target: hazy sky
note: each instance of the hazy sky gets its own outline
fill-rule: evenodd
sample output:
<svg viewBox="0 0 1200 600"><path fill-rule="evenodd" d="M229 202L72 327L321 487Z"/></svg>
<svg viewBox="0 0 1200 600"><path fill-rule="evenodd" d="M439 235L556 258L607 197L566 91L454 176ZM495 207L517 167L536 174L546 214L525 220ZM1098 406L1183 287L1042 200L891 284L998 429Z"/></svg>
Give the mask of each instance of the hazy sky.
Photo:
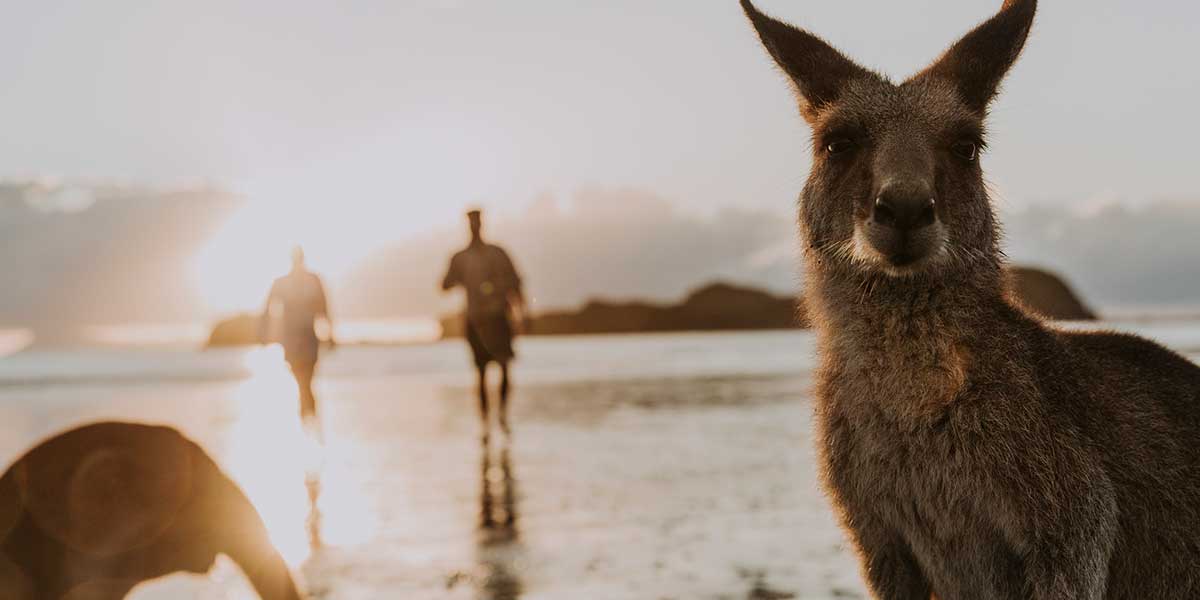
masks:
<svg viewBox="0 0 1200 600"><path fill-rule="evenodd" d="M808 169L807 129L797 115L788 86L762 50L735 0L423 0L362 2L50 0L0 3L0 179L42 177L167 185L208 181L241 195L243 205L188 258L191 279L215 311L255 307L285 262L291 243L304 243L315 267L336 282L388 248L451 247L462 239L428 241L439 232L462 232L461 208L476 202L506 213L490 221L501 242L520 246L537 240L502 238L507 231L530 237L518 222L537 199L621 205L639 239L620 235L620 222L604 221L606 235L571 234L589 223L577 218L566 231L608 258L631 252L686 255L698 264L633 271L625 293L679 294L692 280L720 274L758 256L753 245L786 249L786 228L763 235L714 215L735 207L790 226L792 206ZM1200 138L1200 72L1193 64L1200 51L1200 5L1185 2L1109 0L1044 1L1030 42L993 111L991 150L984 163L1004 213L1044 204L1059 216L1008 218L1010 255L1023 261L1060 267L1099 302L1195 301L1191 287L1159 299L1108 271L1088 272L1089 258L1130 243L1121 223L1143 228L1123 270L1173 281L1190 268L1167 259L1191 256L1169 221L1200 212L1194 139ZM1000 0L759 0L764 10L819 33L867 66L900 79L924 66L964 32L999 9ZM618 284L552 279L551 264L541 279L547 302L573 302L587 294L613 292ZM399 296L432 288L442 259L393 276L413 279ZM1095 205L1118 201L1137 207L1171 199L1178 211L1096 213ZM785 288L791 280L786 252L752 280ZM593 187L638 190L620 204L612 195L577 193ZM1117 214L1114 218L1074 222L1062 214ZM706 255L693 247L716 239L723 254ZM530 270L540 265L536 245L523 249ZM417 294L410 312L434 302ZM1162 274L1139 267L1148 262L1164 266ZM68 241L50 238L43 243L68 249ZM678 223L649 231L639 224ZM566 242L545 260L565 256ZM115 230L93 232L101 242Z"/></svg>
<svg viewBox="0 0 1200 600"><path fill-rule="evenodd" d="M255 307L294 243L304 244L314 267L336 281L382 250L436 231L461 231L461 210L471 203L500 209L510 221L540 197L565 201L593 185L635 190L666 201L683 217L716 215L723 207L767 212L786 222L808 169L808 131L797 115L788 86L761 48L735 0L523 0L391 0L379 2L45 0L4 4L0 17L0 178L34 177L165 185L205 181L235 192L245 202L200 248L186 267L214 309ZM984 163L1003 210L1041 204L1078 211L1117 200L1135 206L1162 199L1198 204L1193 140L1200 137L1200 73L1193 64L1200 51L1196 3L1053 0L1044 3L1030 43L993 112L991 154ZM819 33L865 64L901 79L924 66L960 35L998 9L1001 0L914 0L903 2L760 0L765 10ZM664 240L663 252L687 244Z"/></svg>
<svg viewBox="0 0 1200 600"><path fill-rule="evenodd" d="M516 209L546 190L564 194L588 184L637 185L704 212L725 204L784 209L791 203L807 169L806 130L796 116L783 80L768 62L734 0L612 0L601 2L458 0L343 2L44 0L5 4L0 22L0 132L0 176L62 176L165 183L203 179L226 185L254 200L287 205L347 203L364 209L384 205L400 234L447 221L469 201ZM994 111L992 155L985 160L989 176L1008 203L1187 198L1194 196L1194 139L1200 135L1200 73L1193 64L1200 51L1200 4L1179 1L1057 0L1044 2L1031 43ZM912 73L1000 4L999 0L826 1L760 0L764 9L818 32L865 64L899 77Z"/></svg>

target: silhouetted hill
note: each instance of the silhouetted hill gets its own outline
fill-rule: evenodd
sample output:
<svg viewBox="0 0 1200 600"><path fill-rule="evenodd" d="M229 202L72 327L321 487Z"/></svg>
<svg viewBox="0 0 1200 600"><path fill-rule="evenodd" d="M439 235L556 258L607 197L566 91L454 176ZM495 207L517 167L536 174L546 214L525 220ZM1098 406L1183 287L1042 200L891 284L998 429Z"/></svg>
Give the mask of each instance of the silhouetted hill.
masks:
<svg viewBox="0 0 1200 600"><path fill-rule="evenodd" d="M258 343L260 319L258 315L243 313L220 321L213 327L207 342L206 347L217 347L250 345Z"/></svg>
<svg viewBox="0 0 1200 600"><path fill-rule="evenodd" d="M679 304L659 304L639 301L617 302L602 300L589 301L580 310L548 312L532 318L529 334L542 335L689 331L780 329L799 327L799 311L795 298L776 296L764 291L717 282L694 290ZM444 338L462 336L462 318L458 315L442 318Z"/></svg>
<svg viewBox="0 0 1200 600"><path fill-rule="evenodd" d="M1028 309L1044 317L1057 320L1095 320L1096 316L1076 295L1063 279L1049 272L1031 267L1014 267L1010 269L1014 291L1018 300Z"/></svg>
<svg viewBox="0 0 1200 600"><path fill-rule="evenodd" d="M578 310L549 312L534 316L529 334L544 335L687 331L783 329L807 326L801 302L793 298L776 296L764 291L722 283L713 283L697 289L678 304L659 304L641 301L616 302L603 300L591 300ZM1030 310L1047 318L1062 320L1095 320L1095 316L1076 296L1065 282L1057 276L1043 270L1024 267L1013 267L1012 272L1014 290L1019 300ZM443 337L462 337L462 316L455 315L442 318Z"/></svg>
<svg viewBox="0 0 1200 600"><path fill-rule="evenodd" d="M633 302L626 303L590 302L577 312L562 312L546 313L535 317L531 325L531 333L546 335L581 333L613 333L667 331L775 329L796 327L798 312L795 298L774 296L764 291L721 283L713 283L693 291L678 305L661 305Z"/></svg>
<svg viewBox="0 0 1200 600"><path fill-rule="evenodd" d="M534 316L528 333L535 335L556 335L655 332L783 329L807 327L802 304L798 300L752 288L717 282L696 289L677 304L630 301L591 300L576 310L551 311ZM1092 320L1096 317L1076 296L1065 282L1057 276L1041 269L1014 266L1012 270L1014 290L1019 300L1030 310L1051 319L1068 320ZM208 342L209 347L257 344L258 316L250 314L241 314L221 321L214 326ZM463 336L462 316L456 314L441 318L444 338Z"/></svg>

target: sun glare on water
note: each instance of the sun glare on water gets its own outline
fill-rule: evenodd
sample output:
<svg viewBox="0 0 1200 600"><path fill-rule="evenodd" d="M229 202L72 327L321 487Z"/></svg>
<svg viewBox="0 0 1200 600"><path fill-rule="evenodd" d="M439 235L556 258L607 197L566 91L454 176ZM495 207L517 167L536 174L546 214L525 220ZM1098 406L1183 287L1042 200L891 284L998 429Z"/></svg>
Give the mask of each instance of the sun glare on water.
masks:
<svg viewBox="0 0 1200 600"><path fill-rule="evenodd" d="M244 364L252 375L233 394L238 414L231 428L226 468L244 490L261 515L275 544L286 561L294 567L308 559L316 545L348 546L366 543L375 534L376 519L362 488L348 468L353 461L362 461L354 442L339 435L331 435L322 440L319 433L302 425L299 416L295 385L277 346L246 351Z"/></svg>
<svg viewBox="0 0 1200 600"><path fill-rule="evenodd" d="M297 390L278 346L250 349L244 354L243 365L250 376L232 392L233 419L220 447L221 467L243 490L263 520L271 541L295 575L300 575L301 567L320 548L353 547L371 543L379 528L377 513L367 496L362 470L375 467L356 442L340 433L323 437L302 425L298 413ZM131 600L160 600L164 598L224 598L228 600L250 600L259 598L237 566L224 556L208 574L177 573L139 585L130 596Z"/></svg>

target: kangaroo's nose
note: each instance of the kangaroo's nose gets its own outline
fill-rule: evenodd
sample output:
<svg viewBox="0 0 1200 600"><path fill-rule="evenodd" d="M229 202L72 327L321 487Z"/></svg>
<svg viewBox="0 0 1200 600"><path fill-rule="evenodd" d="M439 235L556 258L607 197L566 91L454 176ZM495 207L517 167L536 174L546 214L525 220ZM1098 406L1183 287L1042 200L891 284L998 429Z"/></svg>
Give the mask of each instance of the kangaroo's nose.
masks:
<svg viewBox="0 0 1200 600"><path fill-rule="evenodd" d="M876 224L901 231L910 231L920 229L933 224L937 220L935 200L928 186L919 184L889 184L881 190L874 203L872 214L872 219Z"/></svg>

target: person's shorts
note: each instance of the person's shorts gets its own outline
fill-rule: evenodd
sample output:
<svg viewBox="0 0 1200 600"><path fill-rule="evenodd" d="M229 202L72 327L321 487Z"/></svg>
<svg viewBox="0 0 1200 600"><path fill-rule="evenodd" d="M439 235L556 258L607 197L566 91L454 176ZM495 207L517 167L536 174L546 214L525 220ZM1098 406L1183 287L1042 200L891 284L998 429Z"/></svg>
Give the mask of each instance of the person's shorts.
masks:
<svg viewBox="0 0 1200 600"><path fill-rule="evenodd" d="M509 318L500 312L499 314L467 317L465 328L467 340L471 349L476 366L483 366L491 362L507 363L515 357L512 343L513 333Z"/></svg>
<svg viewBox="0 0 1200 600"><path fill-rule="evenodd" d="M283 336L282 343L286 362L295 370L313 370L318 357L319 347L319 342L315 335L304 332Z"/></svg>

